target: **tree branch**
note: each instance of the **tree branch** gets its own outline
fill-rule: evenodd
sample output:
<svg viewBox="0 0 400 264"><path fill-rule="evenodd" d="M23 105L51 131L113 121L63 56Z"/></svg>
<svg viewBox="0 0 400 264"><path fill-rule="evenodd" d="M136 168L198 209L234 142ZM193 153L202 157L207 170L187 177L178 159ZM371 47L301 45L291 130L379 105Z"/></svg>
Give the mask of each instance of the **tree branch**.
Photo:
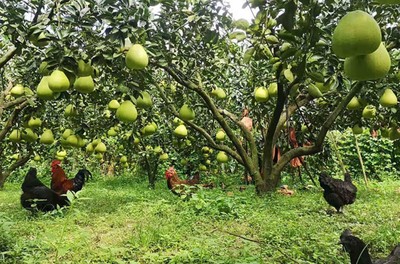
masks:
<svg viewBox="0 0 400 264"><path fill-rule="evenodd" d="M25 156L21 158L15 162L7 169L6 174L10 174L16 169L19 167L23 166L26 162L28 162L30 158L33 153L33 150L30 150L28 154Z"/></svg>
<svg viewBox="0 0 400 264"><path fill-rule="evenodd" d="M0 69L4 67L7 62L10 61L17 52L20 49L15 46L13 44L13 46L9 48L7 52L0 58Z"/></svg>
<svg viewBox="0 0 400 264"><path fill-rule="evenodd" d="M262 170L264 174L269 172L272 170L273 162L272 156L273 154L272 152L275 142L273 141L274 137L280 117L284 108L285 103L287 99L287 94L284 89L280 76L283 69L282 63L278 68L276 73L276 77L278 88L278 96L277 101L271 121L268 127L267 134L264 140L264 144L262 158Z"/></svg>
<svg viewBox="0 0 400 264"><path fill-rule="evenodd" d="M254 164L257 168L259 167L258 160L258 152L255 140L251 132L247 128L238 118L238 117L228 111L224 109L219 109L220 113L227 116L229 118L236 124L239 126L243 133L245 138L249 143L251 152L251 156Z"/></svg>
<svg viewBox="0 0 400 264"><path fill-rule="evenodd" d="M243 164L243 162L240 156L233 150L227 146L225 145L217 144L209 133L206 132L206 130L199 126L193 123L193 122L182 120L186 124L190 127L195 130L199 133L205 138L208 143L210 147L223 151L224 151L235 159L241 164ZM168 99L163 91L159 85L156 85L156 86L160 93L161 98L166 102L169 107L171 112L175 117L179 117L179 114L175 107L172 103L168 103Z"/></svg>
<svg viewBox="0 0 400 264"><path fill-rule="evenodd" d="M26 97L22 97L18 98L12 101L5 103L2 108L5 109L12 107L13 107L22 103L26 101L27 100Z"/></svg>
<svg viewBox="0 0 400 264"><path fill-rule="evenodd" d="M27 100L20 105L14 109L9 118L5 126L0 132L0 142L3 141L6 135L15 123L19 113L21 112L23 108L25 108L28 104ZM0 156L2 152L2 149L0 149Z"/></svg>
<svg viewBox="0 0 400 264"><path fill-rule="evenodd" d="M363 83L358 81L353 87L348 94L338 105L335 109L328 117L322 126L315 143L311 146L295 148L290 150L283 155L282 155L280 160L276 163L273 169L277 171L281 171L286 164L293 158L302 156L307 155L311 155L322 151L324 140L328 131L333 124L336 119L343 111L352 98L361 90Z"/></svg>
<svg viewBox="0 0 400 264"><path fill-rule="evenodd" d="M288 108L287 112L282 112L281 116L278 122L275 134L273 140L273 142L276 142L278 137L279 137L281 131L285 123L293 114L298 108L303 106L307 104L312 99L310 95L299 95L298 100L300 100L296 103L289 105Z"/></svg>
<svg viewBox="0 0 400 264"><path fill-rule="evenodd" d="M38 8L37 8L34 16L32 22L32 24L36 24L39 16L40 16L41 12L41 10L43 7L43 1L41 1L38 6Z"/></svg>
<svg viewBox="0 0 400 264"><path fill-rule="evenodd" d="M243 164L249 171L253 171L252 170L249 165L252 164L252 161L241 144L239 139L234 133L218 110L216 106L209 95L204 91L200 79L199 82L201 84L197 85L189 80L184 80L184 74L178 70L174 69L170 67L159 65L155 65L162 68L168 73L179 83L185 87L195 92L200 96L211 111L215 119L220 125L232 142L240 156ZM236 159L237 156L231 156Z"/></svg>

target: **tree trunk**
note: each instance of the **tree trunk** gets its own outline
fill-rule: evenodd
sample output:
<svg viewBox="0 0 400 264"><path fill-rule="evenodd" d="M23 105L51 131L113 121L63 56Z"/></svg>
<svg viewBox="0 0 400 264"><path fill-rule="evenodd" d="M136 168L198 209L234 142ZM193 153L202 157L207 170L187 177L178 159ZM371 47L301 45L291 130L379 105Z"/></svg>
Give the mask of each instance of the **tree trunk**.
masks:
<svg viewBox="0 0 400 264"><path fill-rule="evenodd" d="M111 160L107 167L107 173L106 175L110 177L115 175L115 171L114 162L112 161Z"/></svg>
<svg viewBox="0 0 400 264"><path fill-rule="evenodd" d="M8 173L3 173L1 170L0 175L0 189L3 189L5 181L9 175Z"/></svg>
<svg viewBox="0 0 400 264"><path fill-rule="evenodd" d="M155 184L156 176L154 172L150 171L148 171L148 172L149 188L154 189L155 189Z"/></svg>
<svg viewBox="0 0 400 264"><path fill-rule="evenodd" d="M145 161L145 167L147 171L149 186L149 188L154 189L155 187L156 178L157 174L158 166L158 160L149 160L150 158L146 156L144 157Z"/></svg>

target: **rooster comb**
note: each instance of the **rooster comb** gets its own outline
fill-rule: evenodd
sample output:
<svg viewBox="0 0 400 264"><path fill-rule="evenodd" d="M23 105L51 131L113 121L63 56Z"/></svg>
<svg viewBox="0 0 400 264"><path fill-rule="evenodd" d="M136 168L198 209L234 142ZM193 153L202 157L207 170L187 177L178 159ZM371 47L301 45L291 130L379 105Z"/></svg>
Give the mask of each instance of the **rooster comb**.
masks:
<svg viewBox="0 0 400 264"><path fill-rule="evenodd" d="M60 160L53 160L51 164L51 168L52 167L56 166L62 163L61 162Z"/></svg>
<svg viewBox="0 0 400 264"><path fill-rule="evenodd" d="M167 179L171 177L175 172L176 174L176 171L173 166L169 167L165 172L165 176Z"/></svg>

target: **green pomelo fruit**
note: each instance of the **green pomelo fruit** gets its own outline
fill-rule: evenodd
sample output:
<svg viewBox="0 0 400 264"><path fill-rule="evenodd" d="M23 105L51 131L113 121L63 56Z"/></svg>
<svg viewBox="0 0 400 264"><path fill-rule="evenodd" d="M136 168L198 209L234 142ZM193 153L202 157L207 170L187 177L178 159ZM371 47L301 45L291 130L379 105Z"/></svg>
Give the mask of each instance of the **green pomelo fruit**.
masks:
<svg viewBox="0 0 400 264"><path fill-rule="evenodd" d="M65 108L64 115L66 117L70 117L77 116L77 112L75 106L71 104L70 104Z"/></svg>
<svg viewBox="0 0 400 264"><path fill-rule="evenodd" d="M213 90L212 89L211 95L221 100L226 98L226 94L224 90L221 88L217 88Z"/></svg>
<svg viewBox="0 0 400 264"><path fill-rule="evenodd" d="M195 117L195 112L186 104L184 104L180 109L179 114L179 118L183 120L188 121L193 120Z"/></svg>
<svg viewBox="0 0 400 264"><path fill-rule="evenodd" d="M42 124L42 120L41 122L40 118L33 117L32 116L28 122L28 126L31 128L37 128L41 126Z"/></svg>
<svg viewBox="0 0 400 264"><path fill-rule="evenodd" d="M106 152L107 149L104 143L103 142L99 142L101 143L98 143L94 150L96 150L94 151L98 153L102 153Z"/></svg>
<svg viewBox="0 0 400 264"><path fill-rule="evenodd" d="M25 128L25 129L22 133L22 139L23 139L28 142L33 142L37 140L38 139L38 135L30 128Z"/></svg>
<svg viewBox="0 0 400 264"><path fill-rule="evenodd" d="M392 107L397 105L398 101L397 97L391 89L385 89L385 90L381 97L379 101L382 106L387 107Z"/></svg>
<svg viewBox="0 0 400 264"><path fill-rule="evenodd" d="M73 134L73 131L70 129L65 129L62 135L62 138L66 140L67 140L68 137Z"/></svg>
<svg viewBox="0 0 400 264"><path fill-rule="evenodd" d="M86 147L86 152L90 153L94 152L94 148L92 143L89 143Z"/></svg>
<svg viewBox="0 0 400 264"><path fill-rule="evenodd" d="M391 65L391 60L388 52L382 43L377 50L372 53L366 55L362 55L348 58L345 59L344 66L344 72L347 77L353 80L359 81L374 80L382 78L386 76L390 69Z"/></svg>
<svg viewBox="0 0 400 264"><path fill-rule="evenodd" d="M77 147L81 148L85 146L86 144L86 140L81 137L78 135L77 134L78 142Z"/></svg>
<svg viewBox="0 0 400 264"><path fill-rule="evenodd" d="M95 147L102 141L99 139L95 139L92 141L92 145Z"/></svg>
<svg viewBox="0 0 400 264"><path fill-rule="evenodd" d="M10 90L10 94L15 97L19 97L23 95L25 92L23 85L19 84L16 85Z"/></svg>
<svg viewBox="0 0 400 264"><path fill-rule="evenodd" d="M361 108L362 106L357 97L355 95L348 104L347 107L347 109L352 110L356 110Z"/></svg>
<svg viewBox="0 0 400 264"><path fill-rule="evenodd" d="M363 110L362 115L363 118L370 119L375 117L376 115L376 110L375 106L371 105L367 105Z"/></svg>
<svg viewBox="0 0 400 264"><path fill-rule="evenodd" d="M128 100L123 102L122 103L116 112L116 116L120 121L128 123L133 122L137 119L137 112L136 108L132 102Z"/></svg>
<svg viewBox="0 0 400 264"><path fill-rule="evenodd" d="M54 99L56 94L49 88L48 83L49 76L43 76L40 82L37 87L37 96L41 99L46 100L50 100Z"/></svg>
<svg viewBox="0 0 400 264"><path fill-rule="evenodd" d="M128 160L126 156L121 156L120 161L120 163L126 163L127 161Z"/></svg>
<svg viewBox="0 0 400 264"><path fill-rule="evenodd" d="M259 87L257 88L256 88L254 93L255 99L258 102L267 102L269 98L268 90L264 87Z"/></svg>
<svg viewBox="0 0 400 264"><path fill-rule="evenodd" d="M379 129L381 130L381 136L384 138L388 138L389 136L389 129L387 128L383 128Z"/></svg>
<svg viewBox="0 0 400 264"><path fill-rule="evenodd" d="M16 143L21 141L21 134L20 130L16 129L15 129L10 133L9 138L9 140Z"/></svg>
<svg viewBox="0 0 400 264"><path fill-rule="evenodd" d="M217 98L221 100L226 98L226 94L224 90L222 88L218 88L217 91Z"/></svg>
<svg viewBox="0 0 400 264"><path fill-rule="evenodd" d="M82 93L90 93L94 91L94 83L93 78L89 75L90 76L78 77L75 81L74 86L75 90L76 90Z"/></svg>
<svg viewBox="0 0 400 264"><path fill-rule="evenodd" d="M48 85L50 89L54 92L62 92L68 90L70 86L70 82L68 78L63 71L58 70L54 70L48 79Z"/></svg>
<svg viewBox="0 0 400 264"><path fill-rule="evenodd" d="M113 137L118 135L118 133L113 127L109 129L107 133L108 135L109 136Z"/></svg>
<svg viewBox="0 0 400 264"><path fill-rule="evenodd" d="M392 140L396 140L400 139L400 133L397 127L391 127L389 130L389 139Z"/></svg>
<svg viewBox="0 0 400 264"><path fill-rule="evenodd" d="M66 158L64 157L62 157L57 155L54 157L58 160L62 161Z"/></svg>
<svg viewBox="0 0 400 264"><path fill-rule="evenodd" d="M41 156L39 155L35 155L33 159L35 161L40 161L41 160Z"/></svg>
<svg viewBox="0 0 400 264"><path fill-rule="evenodd" d="M224 163L228 162L229 158L228 156L224 151L220 151L217 155L216 158L219 163Z"/></svg>
<svg viewBox="0 0 400 264"><path fill-rule="evenodd" d="M167 153L164 153L160 155L159 158L162 162L163 161L168 160L169 156Z"/></svg>
<svg viewBox="0 0 400 264"><path fill-rule="evenodd" d="M40 143L48 145L52 144L54 141L54 136L52 130L48 129L46 129L42 134L40 138Z"/></svg>
<svg viewBox="0 0 400 264"><path fill-rule="evenodd" d="M184 122L180 119L177 117L176 116L173 120L174 125L175 124L178 125L184 124Z"/></svg>
<svg viewBox="0 0 400 264"><path fill-rule="evenodd" d="M162 148L160 146L156 146L153 150L155 153L159 154L163 152Z"/></svg>
<svg viewBox="0 0 400 264"><path fill-rule="evenodd" d="M301 131L304 133L308 132L309 130L307 126L308 125L302 124L301 127Z"/></svg>
<svg viewBox="0 0 400 264"><path fill-rule="evenodd" d="M199 164L198 168L199 168L200 171L207 171L207 166L203 164Z"/></svg>
<svg viewBox="0 0 400 264"><path fill-rule="evenodd" d="M98 160L102 160L103 158L103 154L101 153L97 153L95 156L96 159Z"/></svg>
<svg viewBox="0 0 400 264"><path fill-rule="evenodd" d="M69 145L75 147L79 146L78 145L78 139L76 135L70 135L66 140Z"/></svg>
<svg viewBox="0 0 400 264"><path fill-rule="evenodd" d="M144 92L141 92L136 101L136 104L138 108L142 108L144 109L149 108L151 107L153 103L152 104L152 99L150 95L147 91L142 91Z"/></svg>
<svg viewBox="0 0 400 264"><path fill-rule="evenodd" d="M137 145L140 143L140 139L137 137L135 137L134 140L134 144Z"/></svg>
<svg viewBox="0 0 400 264"><path fill-rule="evenodd" d="M134 44L128 51L126 55L126 66L130 69L134 69L138 70L143 69L148 65L149 59L147 53L143 47L143 46L139 44Z"/></svg>
<svg viewBox="0 0 400 264"><path fill-rule="evenodd" d="M209 153L210 152L210 148L206 146L201 149L203 153Z"/></svg>
<svg viewBox="0 0 400 264"><path fill-rule="evenodd" d="M274 97L276 97L278 94L278 87L277 83L271 83L268 88L268 92L269 96Z"/></svg>
<svg viewBox="0 0 400 264"><path fill-rule="evenodd" d="M173 132L175 136L177 136L179 138L183 138L187 136L188 132L185 126L186 125L179 125L179 126L175 128L174 132Z"/></svg>
<svg viewBox="0 0 400 264"><path fill-rule="evenodd" d="M221 130L217 132L216 135L216 140L221 141L225 140L226 135L224 131Z"/></svg>
<svg viewBox="0 0 400 264"><path fill-rule="evenodd" d="M375 51L379 46L382 40L380 27L373 17L364 11L357 10L348 13L339 21L337 26L334 31L332 39L332 48L334 52L338 57L345 58L361 55L369 54Z"/></svg>
<svg viewBox="0 0 400 264"><path fill-rule="evenodd" d="M362 134L363 132L363 128L361 127L357 124L353 126L352 130L353 134Z"/></svg>
<svg viewBox="0 0 400 264"><path fill-rule="evenodd" d="M142 133L146 136L151 135L155 133L157 131L157 127L155 123L150 123L152 124L149 124L144 127L143 126Z"/></svg>
<svg viewBox="0 0 400 264"><path fill-rule="evenodd" d="M108 109L111 110L117 110L120 106L119 102L118 101L114 99L115 100L111 100L108 105Z"/></svg>

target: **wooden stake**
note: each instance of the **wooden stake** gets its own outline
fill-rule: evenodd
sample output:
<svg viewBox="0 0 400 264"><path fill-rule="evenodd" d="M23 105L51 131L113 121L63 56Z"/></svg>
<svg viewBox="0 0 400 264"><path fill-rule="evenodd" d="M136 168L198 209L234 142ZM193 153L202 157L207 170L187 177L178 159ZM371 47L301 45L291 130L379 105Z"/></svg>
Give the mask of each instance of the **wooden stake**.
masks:
<svg viewBox="0 0 400 264"><path fill-rule="evenodd" d="M359 147L357 138L355 134L354 133L355 144L357 152L361 167L364 178L365 184L368 189L368 182L366 174L364 165L363 160L361 154L360 148Z"/></svg>

